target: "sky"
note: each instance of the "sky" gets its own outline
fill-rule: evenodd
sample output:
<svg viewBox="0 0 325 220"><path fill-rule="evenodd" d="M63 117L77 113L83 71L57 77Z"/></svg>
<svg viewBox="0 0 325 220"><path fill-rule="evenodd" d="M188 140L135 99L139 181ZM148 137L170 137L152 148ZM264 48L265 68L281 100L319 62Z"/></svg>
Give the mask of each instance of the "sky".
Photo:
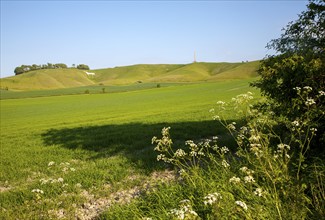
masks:
<svg viewBox="0 0 325 220"><path fill-rule="evenodd" d="M265 1L251 0L223 1L219 0L209 1L119 1L29 1L1 0L1 53L0 72L1 78L14 75L15 66L52 63L65 63L70 67L74 64L86 64L92 69L96 69L139 64L184 64L193 62L195 52L197 62L236 62L258 60L273 52L265 48L266 44L271 40L281 36L282 30L290 21L297 20L300 13L306 9L307 1L288 1L276 0Z"/></svg>

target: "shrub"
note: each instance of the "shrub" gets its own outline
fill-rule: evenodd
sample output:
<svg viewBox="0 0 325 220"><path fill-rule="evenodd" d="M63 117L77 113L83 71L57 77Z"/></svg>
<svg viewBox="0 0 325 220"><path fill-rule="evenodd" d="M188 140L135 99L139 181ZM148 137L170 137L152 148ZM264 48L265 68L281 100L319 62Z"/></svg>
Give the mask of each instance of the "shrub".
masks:
<svg viewBox="0 0 325 220"><path fill-rule="evenodd" d="M313 89L307 92L310 98L317 97L319 93L325 90L325 53L324 49L325 41L325 2L320 0L311 1L307 6L307 10L301 13L298 20L288 24L280 38L272 40L267 46L267 48L276 51L277 55L267 56L261 63L258 73L262 77L251 85L261 89L262 94L269 98L269 102L273 104L269 106L277 114L285 117L289 120L293 121L297 118L303 117L309 109L313 107L302 102L299 103L295 101L299 96L293 88L299 88L310 87ZM321 135L316 137L316 141L311 147L319 150L323 150L321 146L325 139L325 120L324 116L325 106L325 98L313 99L319 111L314 111L313 116L309 118L314 127L318 129Z"/></svg>

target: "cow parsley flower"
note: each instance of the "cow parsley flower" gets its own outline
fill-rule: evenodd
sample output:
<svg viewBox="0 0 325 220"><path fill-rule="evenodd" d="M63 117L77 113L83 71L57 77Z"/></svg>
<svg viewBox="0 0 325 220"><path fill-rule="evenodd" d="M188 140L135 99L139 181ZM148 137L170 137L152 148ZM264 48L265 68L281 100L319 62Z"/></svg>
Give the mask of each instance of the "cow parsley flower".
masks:
<svg viewBox="0 0 325 220"><path fill-rule="evenodd" d="M230 178L229 181L231 183L235 183L236 184L240 183L241 179L238 177L234 176Z"/></svg>
<svg viewBox="0 0 325 220"><path fill-rule="evenodd" d="M214 117L213 115L213 120L220 120L220 116L216 115Z"/></svg>
<svg viewBox="0 0 325 220"><path fill-rule="evenodd" d="M49 167L54 165L56 163L54 161L50 161L48 164Z"/></svg>
<svg viewBox="0 0 325 220"><path fill-rule="evenodd" d="M235 204L241 207L245 210L247 210L248 209L246 204L244 202L240 201L235 201Z"/></svg>
<svg viewBox="0 0 325 220"><path fill-rule="evenodd" d="M44 194L43 190L37 189L33 189L32 192L38 194Z"/></svg>
<svg viewBox="0 0 325 220"><path fill-rule="evenodd" d="M254 192L254 194L260 197L263 196L264 193L262 189L260 188L256 188Z"/></svg>
<svg viewBox="0 0 325 220"><path fill-rule="evenodd" d="M307 86L303 87L303 88L308 91L312 91L312 87L308 86Z"/></svg>
<svg viewBox="0 0 325 220"><path fill-rule="evenodd" d="M204 205L212 205L218 201L218 200L223 198L222 197L219 193L211 193L213 194L208 194L208 195L204 197Z"/></svg>
<svg viewBox="0 0 325 220"><path fill-rule="evenodd" d="M169 214L173 215L174 216L178 219L193 219L191 218L195 217L199 215L192 209L191 203L190 205L190 200L185 199L185 200L180 201L180 208L178 209L174 209L170 210Z"/></svg>
<svg viewBox="0 0 325 220"><path fill-rule="evenodd" d="M186 156L186 155L185 151L181 149L177 149L177 150L174 154L175 157L181 158L185 156Z"/></svg>
<svg viewBox="0 0 325 220"><path fill-rule="evenodd" d="M292 125L296 127L298 127L300 124L298 120L296 120L292 122Z"/></svg>
<svg viewBox="0 0 325 220"><path fill-rule="evenodd" d="M311 98L307 98L306 102L305 103L306 106L310 106L316 104L315 100Z"/></svg>
<svg viewBox="0 0 325 220"><path fill-rule="evenodd" d="M220 150L220 152L224 154L230 151L229 150L226 146L223 146Z"/></svg>
<svg viewBox="0 0 325 220"><path fill-rule="evenodd" d="M222 160L222 167L223 165L226 169L227 168L231 165L225 160Z"/></svg>
<svg viewBox="0 0 325 220"><path fill-rule="evenodd" d="M311 130L314 134L317 130L316 128L310 128L310 132Z"/></svg>
<svg viewBox="0 0 325 220"><path fill-rule="evenodd" d="M255 178L254 180L253 176L249 175L244 177L244 182L247 183L251 183L255 182Z"/></svg>
<svg viewBox="0 0 325 220"><path fill-rule="evenodd" d="M220 105L224 105L226 103L223 101L218 101L217 104Z"/></svg>

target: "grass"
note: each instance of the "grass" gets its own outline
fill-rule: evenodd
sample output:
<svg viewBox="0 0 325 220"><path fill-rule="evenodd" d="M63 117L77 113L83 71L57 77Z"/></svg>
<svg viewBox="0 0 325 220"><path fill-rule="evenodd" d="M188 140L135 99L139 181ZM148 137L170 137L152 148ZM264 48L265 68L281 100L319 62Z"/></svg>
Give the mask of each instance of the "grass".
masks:
<svg viewBox="0 0 325 220"><path fill-rule="evenodd" d="M138 90L151 89L159 87L166 87L176 85L182 85L182 83L133 83L135 84L125 85L96 85L76 87L59 89L45 90L18 91L4 90L0 90L0 99L10 99L29 98L42 97L55 96L70 95L87 94L85 93L91 94L114 93L133 91Z"/></svg>
<svg viewBox="0 0 325 220"><path fill-rule="evenodd" d="M0 196L1 211L0 218L9 219L59 218L62 213L66 219L75 218L77 214L91 216L91 209L87 204L97 201L107 202L121 200L122 196L116 193L134 188L149 178L152 173L164 170L164 166L156 162L151 139L154 135L159 134L162 127L170 125L173 129L173 138L176 144L182 145L186 139L201 139L225 132L211 118L209 111L218 100L227 100L236 95L253 89L248 86L249 80L234 80L232 81L179 85L122 92L99 94L10 99L1 100L1 133ZM229 112L228 119L236 119L235 115ZM32 192L33 189L41 189L43 193ZM54 165L48 166L52 160Z"/></svg>
<svg viewBox="0 0 325 220"><path fill-rule="evenodd" d="M9 77L1 79L1 88L4 89L8 88L10 90L31 90L52 89L66 88L73 87L77 87L89 85L93 85L94 83L85 73L84 71L76 69L44 69L32 71L16 76Z"/></svg>
<svg viewBox="0 0 325 220"><path fill-rule="evenodd" d="M128 85L138 83L164 83L218 81L228 79L247 79L256 76L256 70L260 61L252 61L254 62L236 63L204 63L204 62L185 64L144 64L111 68L99 69L90 71L95 73L95 76L88 76L84 71L76 69L53 69L37 70L29 72L16 76L0 79L1 85L1 89L14 91L39 90L49 90L71 88L75 88L71 90L79 90L75 87L93 86L100 85L104 86L113 85Z"/></svg>

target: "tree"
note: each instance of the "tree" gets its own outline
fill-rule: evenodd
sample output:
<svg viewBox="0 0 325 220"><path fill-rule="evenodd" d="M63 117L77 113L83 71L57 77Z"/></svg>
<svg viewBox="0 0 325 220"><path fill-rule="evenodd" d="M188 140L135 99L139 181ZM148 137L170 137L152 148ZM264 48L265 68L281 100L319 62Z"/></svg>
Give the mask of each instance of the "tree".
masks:
<svg viewBox="0 0 325 220"><path fill-rule="evenodd" d="M77 69L88 70L90 69L88 65L83 64L79 64L78 66L77 64Z"/></svg>
<svg viewBox="0 0 325 220"><path fill-rule="evenodd" d="M22 67L16 67L14 71L15 75L18 75L24 73L24 68Z"/></svg>
<svg viewBox="0 0 325 220"><path fill-rule="evenodd" d="M277 39L271 40L266 48L276 50L276 54L267 56L261 63L257 73L262 77L251 85L260 89L263 95L267 97L274 102L273 109L278 114L283 116L292 121L306 113L306 111L311 107L302 102L298 107L295 101L299 96L295 88L311 87L312 89L308 94L309 97L318 97L321 92L325 90L325 0L310 0L307 6L307 10L300 14L298 20L289 23L284 29L284 33ZM324 96L317 100L317 109L314 109L313 118L310 122L318 128L320 134L324 134L324 107L325 101Z"/></svg>
<svg viewBox="0 0 325 220"><path fill-rule="evenodd" d="M57 68L68 68L66 64L62 63L58 63L54 65L56 69Z"/></svg>

